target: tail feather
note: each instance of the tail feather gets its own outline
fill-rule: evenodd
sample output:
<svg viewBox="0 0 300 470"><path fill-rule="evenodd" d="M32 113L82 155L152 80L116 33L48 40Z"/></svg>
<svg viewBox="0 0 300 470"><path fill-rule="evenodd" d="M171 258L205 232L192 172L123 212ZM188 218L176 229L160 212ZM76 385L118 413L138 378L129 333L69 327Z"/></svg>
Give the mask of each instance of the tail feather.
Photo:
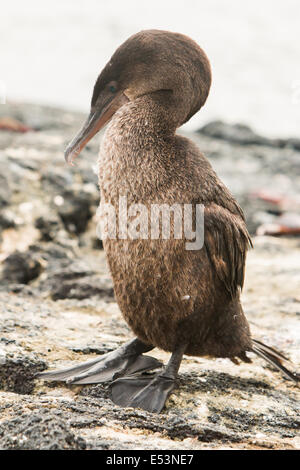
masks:
<svg viewBox="0 0 300 470"><path fill-rule="evenodd" d="M271 347L256 339L253 339L252 342L259 348L261 348L267 352L268 352L271 354L276 356L279 360L283 360L287 362L291 363L291 361L279 351Z"/></svg>
<svg viewBox="0 0 300 470"><path fill-rule="evenodd" d="M280 371L288 378L293 381L297 383L300 381L300 375L295 372L290 371L282 362L291 363L288 358L287 358L281 353L273 348L266 345L260 341L253 339L253 345L251 351L255 353L271 364Z"/></svg>

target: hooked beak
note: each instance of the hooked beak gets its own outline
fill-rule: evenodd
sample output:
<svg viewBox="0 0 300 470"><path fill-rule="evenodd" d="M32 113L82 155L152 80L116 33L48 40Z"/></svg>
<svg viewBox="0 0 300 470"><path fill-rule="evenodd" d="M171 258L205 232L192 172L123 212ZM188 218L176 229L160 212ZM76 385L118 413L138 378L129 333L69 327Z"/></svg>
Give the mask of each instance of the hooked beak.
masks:
<svg viewBox="0 0 300 470"><path fill-rule="evenodd" d="M92 110L82 128L69 144L65 151L65 158L66 162L72 165L74 160L80 153L85 146L97 132L101 130L104 126L121 106L129 101L127 97L124 93L120 92L119 94L108 99L104 97L103 102L96 105L95 109Z"/></svg>

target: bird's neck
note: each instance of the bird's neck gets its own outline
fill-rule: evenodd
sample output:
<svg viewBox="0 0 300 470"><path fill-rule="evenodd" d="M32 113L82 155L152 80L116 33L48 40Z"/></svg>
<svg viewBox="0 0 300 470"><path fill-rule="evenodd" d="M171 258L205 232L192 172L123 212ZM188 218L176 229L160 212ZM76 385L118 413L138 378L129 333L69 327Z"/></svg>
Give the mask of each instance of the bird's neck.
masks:
<svg viewBox="0 0 300 470"><path fill-rule="evenodd" d="M100 187L104 189L107 195L117 193L135 192L141 199L143 194L150 194L154 187L162 186L169 176L169 170L176 156L175 147L175 133L176 127L170 118L170 113L159 103L148 97L141 97L136 100L125 105L115 114L107 128L101 144L99 159L99 179Z"/></svg>
<svg viewBox="0 0 300 470"><path fill-rule="evenodd" d="M180 116L181 109L180 104L174 97L171 91L167 90L161 90L148 95L142 96L128 103L119 110L113 118L110 126L115 134L115 135L122 136L129 133L131 141L140 141L141 146L151 143L153 138L160 139L169 139L174 137L175 132L180 123Z"/></svg>

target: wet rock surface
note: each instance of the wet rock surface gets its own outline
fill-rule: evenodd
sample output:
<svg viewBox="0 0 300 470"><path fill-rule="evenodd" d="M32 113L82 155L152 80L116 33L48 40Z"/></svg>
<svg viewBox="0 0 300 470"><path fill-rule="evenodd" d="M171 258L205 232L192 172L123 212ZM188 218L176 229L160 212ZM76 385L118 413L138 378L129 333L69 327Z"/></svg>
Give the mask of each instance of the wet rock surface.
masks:
<svg viewBox="0 0 300 470"><path fill-rule="evenodd" d="M229 449L299 449L299 389L261 360L252 356L253 363L236 366L228 360L184 357L177 387L160 416L139 410L121 409L110 401L110 384L70 386L35 379L36 373L47 368L57 368L84 361L113 350L133 336L124 322L114 299L112 285L100 242L96 243L96 211L99 200L97 178L93 170L98 149L97 139L92 140L75 167L67 167L63 158L63 149L85 119L83 115L45 107L13 104L0 107L0 112L19 120L35 131L20 134L6 131L0 133L0 449ZM300 188L300 153L295 145L271 144L252 135L248 128L235 126L236 138L205 133L191 135L244 208L250 231L254 235L259 225L276 217L286 209L254 196L259 190L271 189L296 202ZM254 236L254 249L248 255L245 286L242 301L254 336L286 353L299 368L300 268L300 240L296 237L282 237ZM169 354L155 350L153 355L164 362L168 361ZM297 202L292 209L298 211Z"/></svg>

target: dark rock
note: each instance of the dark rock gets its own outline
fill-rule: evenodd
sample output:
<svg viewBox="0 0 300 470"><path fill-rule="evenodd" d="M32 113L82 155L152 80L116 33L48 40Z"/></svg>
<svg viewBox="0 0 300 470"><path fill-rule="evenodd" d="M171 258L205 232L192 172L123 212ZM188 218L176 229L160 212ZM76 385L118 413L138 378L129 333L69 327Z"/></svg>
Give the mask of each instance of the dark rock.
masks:
<svg viewBox="0 0 300 470"><path fill-rule="evenodd" d="M38 359L27 357L23 354L22 357L10 357L7 354L7 357L1 358L0 369L0 389L20 394L31 394L35 388L34 378L37 373L47 368L46 362Z"/></svg>
<svg viewBox="0 0 300 470"><path fill-rule="evenodd" d="M212 422L213 423L217 423L219 422L221 418L220 418L219 414L215 413L214 413L209 416L208 417L208 421Z"/></svg>
<svg viewBox="0 0 300 470"><path fill-rule="evenodd" d="M41 234L41 240L46 241L53 241L56 237L58 233L61 228L61 223L59 219L57 218L47 218L43 216L42 216L35 220L35 227L40 230Z"/></svg>
<svg viewBox="0 0 300 470"><path fill-rule="evenodd" d="M58 208L58 213L62 220L67 231L72 233L79 234L85 231L88 223L95 211L92 208L94 204L94 197L88 192L82 191L74 192L70 191L66 191L63 196L64 198L64 204Z"/></svg>
<svg viewBox="0 0 300 470"><path fill-rule="evenodd" d="M292 417L287 414L286 416L279 414L272 410L266 415L262 413L255 413L245 410L236 409L232 407L227 407L220 409L215 409L218 415L225 419L228 427L240 432L248 432L257 427L263 432L270 432L270 431L281 434L283 429L289 429L289 437L295 437L296 433L295 430L299 429L300 425L299 419L295 419L295 416ZM211 406L212 410L215 407Z"/></svg>
<svg viewBox="0 0 300 470"><path fill-rule="evenodd" d="M40 283L40 289L44 290L48 290L50 292L56 292L57 289L63 288L63 285L69 281L73 281L77 279L84 278L88 276L95 274L86 263L78 261L78 260L74 262L70 257L67 258L63 257L62 258L54 259L48 258L48 263L46 273L47 277L44 281Z"/></svg>
<svg viewBox="0 0 300 470"><path fill-rule="evenodd" d="M3 263L3 268L2 277L4 281L8 282L21 283L26 284L32 280L38 277L42 271L42 265L38 258L32 253L28 252L24 253L18 252L14 252L5 259Z"/></svg>
<svg viewBox="0 0 300 470"><path fill-rule="evenodd" d="M47 168L42 174L42 182L45 186L55 190L62 190L64 191L66 187L70 187L72 185L73 181L73 177L72 172L64 170L63 172L61 168L57 169L58 168L50 168L52 169Z"/></svg>
<svg viewBox="0 0 300 470"><path fill-rule="evenodd" d="M0 230L4 230L10 228L12 228L16 226L15 221L12 214L10 212L6 211L7 212L3 211L0 214Z"/></svg>
<svg viewBox="0 0 300 470"><path fill-rule="evenodd" d="M11 449L12 450L71 450L86 449L86 443L84 439L80 437L76 437L64 420L58 416L55 412L48 410L41 410L41 412L37 412L25 414L21 417L17 417L10 420L3 421L0 425L0 449L5 450Z"/></svg>
<svg viewBox="0 0 300 470"><path fill-rule="evenodd" d="M1 208L8 205L10 201L11 195L11 191L8 184L7 179L4 175L0 173L0 208Z"/></svg>
<svg viewBox="0 0 300 470"><path fill-rule="evenodd" d="M57 284L68 280L72 280L92 275L95 271L92 271L87 263L79 261L74 261L74 263L71 259L68 265L65 269L62 269L58 272L54 272L50 279L49 276L49 281L53 284Z"/></svg>
<svg viewBox="0 0 300 470"><path fill-rule="evenodd" d="M222 139L234 143L242 145L261 145L282 148L291 148L296 150L300 150L300 139L295 138L285 139L273 139L264 137L256 133L248 126L240 123L234 124L229 124L218 120L210 122L202 127L197 132L208 136L212 138Z"/></svg>
<svg viewBox="0 0 300 470"><path fill-rule="evenodd" d="M112 399L111 398L111 393L110 384L99 384L95 385L91 385L83 388L82 389L79 395L87 397L100 398L108 400Z"/></svg>
<svg viewBox="0 0 300 470"><path fill-rule="evenodd" d="M241 124L231 124L225 123L221 121L212 121L201 128L197 131L213 138L217 138L227 140L231 142L238 143L244 145L254 144L259 145L268 145L275 146L276 144L274 140L268 139L257 134L249 127L245 125Z"/></svg>
<svg viewBox="0 0 300 470"><path fill-rule="evenodd" d="M74 252L73 248L69 244L65 244L54 242L49 242L45 244L38 244L29 246L31 252L38 254L48 261L50 265L52 260L54 262L60 261L67 260L70 265L74 257Z"/></svg>
<svg viewBox="0 0 300 470"><path fill-rule="evenodd" d="M14 340L3 337L1 337L0 340L0 342L6 345L10 344L14 344L17 342Z"/></svg>
<svg viewBox="0 0 300 470"><path fill-rule="evenodd" d="M37 290L25 284L17 284L13 283L8 285L2 286L2 290L0 287L0 290L7 291L17 294L22 293L22 295L24 295L33 296L38 294Z"/></svg>
<svg viewBox="0 0 300 470"><path fill-rule="evenodd" d="M99 296L108 300L112 300L114 295L113 288L109 281L109 283L100 276L89 276L75 280L67 280L55 286L51 292L51 296L53 300L64 299L83 299L88 298L94 296Z"/></svg>
<svg viewBox="0 0 300 470"><path fill-rule="evenodd" d="M240 123L232 124L226 123L217 119L208 123L198 130L197 132L213 138L220 139L242 145L261 145L278 148L292 148L290 149L300 150L300 138L293 138L283 139L281 138L275 139L264 137L256 133L248 126Z"/></svg>
<svg viewBox="0 0 300 470"><path fill-rule="evenodd" d="M300 139L298 138L289 138L289 139L282 141L284 142L284 146L287 146L296 150L299 150L300 152Z"/></svg>

